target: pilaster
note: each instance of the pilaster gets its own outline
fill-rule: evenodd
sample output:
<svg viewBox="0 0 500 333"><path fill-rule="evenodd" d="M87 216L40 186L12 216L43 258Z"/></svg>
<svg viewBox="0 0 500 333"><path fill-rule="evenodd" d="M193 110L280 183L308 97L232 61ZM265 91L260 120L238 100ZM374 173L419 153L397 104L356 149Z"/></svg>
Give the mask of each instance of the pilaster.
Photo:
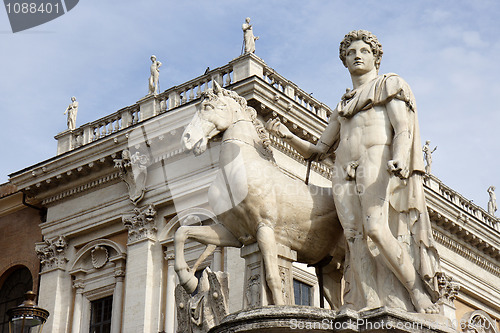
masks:
<svg viewBox="0 0 500 333"><path fill-rule="evenodd" d="M129 231L127 255L126 277L125 286L126 290L123 314L123 325L129 332L151 332L158 331L159 302L160 296L157 292L160 288L160 278L162 263L162 256L155 253L162 250L156 242L156 229L154 220L156 213L154 206L150 205L140 209L135 209L132 216L123 217L123 221L126 227Z"/></svg>

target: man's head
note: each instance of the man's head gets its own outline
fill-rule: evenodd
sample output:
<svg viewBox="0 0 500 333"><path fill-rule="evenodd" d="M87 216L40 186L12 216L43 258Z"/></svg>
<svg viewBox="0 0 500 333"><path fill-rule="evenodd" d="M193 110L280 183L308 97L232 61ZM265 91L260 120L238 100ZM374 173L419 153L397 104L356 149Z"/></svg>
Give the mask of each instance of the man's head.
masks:
<svg viewBox="0 0 500 333"><path fill-rule="evenodd" d="M341 41L339 49L339 56L345 66L347 67L346 61L347 51L352 42L359 40L363 41L369 45L375 58L375 66L377 70L379 69L383 52L382 46L375 35L368 31L364 30L354 30L345 35L344 39Z"/></svg>
<svg viewBox="0 0 500 333"><path fill-rule="evenodd" d="M156 57L157 56L153 55L152 54L151 59L153 62L156 61Z"/></svg>
<svg viewBox="0 0 500 333"><path fill-rule="evenodd" d="M72 96L74 97L71 97L71 99L73 102L76 101L76 97Z"/></svg>
<svg viewBox="0 0 500 333"><path fill-rule="evenodd" d="M248 17L245 19L246 23L250 23L250 17Z"/></svg>

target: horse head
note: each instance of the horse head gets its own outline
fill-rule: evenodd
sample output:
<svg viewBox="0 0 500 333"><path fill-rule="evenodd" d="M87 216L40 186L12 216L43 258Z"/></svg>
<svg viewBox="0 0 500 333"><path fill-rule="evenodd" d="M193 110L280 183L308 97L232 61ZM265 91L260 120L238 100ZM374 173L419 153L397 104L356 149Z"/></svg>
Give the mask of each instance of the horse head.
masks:
<svg viewBox="0 0 500 333"><path fill-rule="evenodd" d="M208 141L218 134L224 131L235 122L235 112L241 110L246 105L246 101L231 91L221 88L219 84L214 81L213 88L202 93L202 101L199 109L195 114L193 118L186 128L182 136L182 145L188 150L193 150L195 155L200 155L206 150ZM234 94L240 99L235 99Z"/></svg>

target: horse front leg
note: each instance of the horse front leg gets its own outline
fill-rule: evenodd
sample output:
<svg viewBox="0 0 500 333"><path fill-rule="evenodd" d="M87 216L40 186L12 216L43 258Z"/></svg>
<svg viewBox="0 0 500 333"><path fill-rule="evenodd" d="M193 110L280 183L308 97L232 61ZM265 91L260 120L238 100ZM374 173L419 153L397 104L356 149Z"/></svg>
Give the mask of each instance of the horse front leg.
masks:
<svg viewBox="0 0 500 333"><path fill-rule="evenodd" d="M284 302L282 290L282 284L278 266L277 248L274 230L270 227L266 226L262 226L258 228L256 236L259 247L263 258L266 275L266 282L271 292L274 305L284 305Z"/></svg>
<svg viewBox="0 0 500 333"><path fill-rule="evenodd" d="M215 224L214 225L204 226L182 226L177 229L174 236L174 251L175 255L174 268L178 276L180 284L183 286L187 293L191 294L196 288L198 284L198 279L194 276L194 272L190 270L185 260L184 253L184 246L187 239L193 239L200 243L207 245L209 250L214 249L214 246L229 247L241 247L242 245L235 236L228 231L222 224ZM202 255L206 255L208 251L204 251Z"/></svg>

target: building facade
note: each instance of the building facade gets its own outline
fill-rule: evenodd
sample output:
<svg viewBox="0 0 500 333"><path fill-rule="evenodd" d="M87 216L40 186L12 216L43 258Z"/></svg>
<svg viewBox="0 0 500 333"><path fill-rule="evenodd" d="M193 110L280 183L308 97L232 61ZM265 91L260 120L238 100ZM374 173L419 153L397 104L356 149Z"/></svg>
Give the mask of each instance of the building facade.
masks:
<svg viewBox="0 0 500 333"><path fill-rule="evenodd" d="M246 54L211 72L156 95L148 95L134 104L103 118L57 135L57 156L10 175L10 182L18 191L1 199L3 205L9 206L6 200L15 200L18 210L6 208L0 218L3 230L18 229L23 226L12 221L29 220L37 242L26 242L22 246L30 261L25 264L33 276L33 289L39 289L39 305L52 313L44 329L48 332L90 332L103 330L107 332L176 332L175 288L177 278L174 269L173 235L180 225L203 225L217 222L208 204L207 191L218 169L218 147L216 143L209 146L209 152L197 157L184 151L180 144L182 132L197 110L202 92L211 87L214 81L244 97L257 112L261 121L278 116L296 135L316 143L327 123L330 109L269 67L264 61L253 54ZM449 316L472 322L485 319L495 325L500 318L500 221L430 174L425 180L426 197L444 273L442 290ZM241 310L244 291L243 273L245 265L238 248L218 249L200 264L200 269L210 266L213 271L229 272L229 311ZM298 263L293 270L296 303L319 306L319 290L314 271ZM281 139L271 136L276 162L283 172L294 178L304 179L307 167L303 158ZM311 183L326 187L331 186L329 164L312 163ZM187 260L192 266L204 249L199 243L189 242L185 250ZM23 196L33 206L46 209L46 220L40 221L36 209L18 205ZM17 265L14 258L8 263L2 260L2 273Z"/></svg>

